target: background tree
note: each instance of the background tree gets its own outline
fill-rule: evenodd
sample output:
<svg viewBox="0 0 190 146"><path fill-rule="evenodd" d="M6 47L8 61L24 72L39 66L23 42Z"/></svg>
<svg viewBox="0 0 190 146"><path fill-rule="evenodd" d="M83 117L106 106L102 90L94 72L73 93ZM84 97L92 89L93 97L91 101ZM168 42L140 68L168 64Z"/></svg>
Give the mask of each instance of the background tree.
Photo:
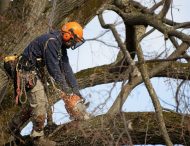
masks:
<svg viewBox="0 0 190 146"><path fill-rule="evenodd" d="M179 111L181 105L179 105L180 89L183 85L190 77L190 67L188 51L190 42L190 37L186 31L190 26L190 22L179 23L165 17L172 5L172 0L155 1L147 7L133 0L95 0L89 0L85 1L79 0L62 1L56 0L50 2L46 0L37 1L23 0L16 0L9 3L8 8L1 11L1 35L0 50L1 58L7 55L16 53L19 54L32 39L41 34L53 28L59 28L62 23L69 21L76 20L84 26L97 14L102 27L106 29L111 30L120 50L117 58L114 62L110 64L87 69L81 71L76 74L81 89L97 85L122 81L122 88L114 103L105 115L95 117L88 121L76 122L71 122L67 124L59 126L56 129L52 128L49 137L65 145L87 145L92 144L96 145L145 144L164 144L168 145L179 144L190 145L190 121L188 113L183 113ZM164 112L159 100L157 94L150 81L152 77L165 77L183 80L176 89L176 112ZM121 111L122 107L130 93L141 83L145 83L156 112L148 113L124 113ZM151 34L155 30L161 32L166 42L170 41L175 49L171 50L169 54L159 55L151 58L145 58L144 53L140 45L141 40ZM0 97L1 109L0 125L2 130L1 137L1 143L7 142L6 124L19 107L14 107L14 102L11 95L4 96ZM105 10L111 10L117 13L124 21L126 38L123 42L114 24L106 24L102 15ZM1 95L4 94L8 83L9 82L1 66L0 75L0 79ZM54 96L51 101L52 104L56 102L58 98ZM182 103L189 109L189 101ZM133 60L136 54L139 61ZM152 29L145 31L148 26Z"/></svg>

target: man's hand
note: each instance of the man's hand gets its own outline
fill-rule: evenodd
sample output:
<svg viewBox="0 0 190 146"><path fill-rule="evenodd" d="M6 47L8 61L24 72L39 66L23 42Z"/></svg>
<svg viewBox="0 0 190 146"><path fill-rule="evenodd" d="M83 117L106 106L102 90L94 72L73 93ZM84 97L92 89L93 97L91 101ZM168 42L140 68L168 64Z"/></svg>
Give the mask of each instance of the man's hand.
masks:
<svg viewBox="0 0 190 146"><path fill-rule="evenodd" d="M84 105L84 100L79 96L75 94L68 95L64 92L61 93L61 98L62 98L65 104L65 107L67 111L71 118L75 119L76 120L86 120L90 118L88 112L87 114L86 108L87 108L85 104Z"/></svg>

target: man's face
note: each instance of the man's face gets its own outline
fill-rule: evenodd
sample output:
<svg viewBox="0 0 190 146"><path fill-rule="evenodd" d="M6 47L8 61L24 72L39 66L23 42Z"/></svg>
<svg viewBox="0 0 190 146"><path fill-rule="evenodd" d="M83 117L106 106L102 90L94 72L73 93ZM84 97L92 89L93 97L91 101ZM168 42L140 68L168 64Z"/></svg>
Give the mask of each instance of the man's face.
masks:
<svg viewBox="0 0 190 146"><path fill-rule="evenodd" d="M73 50L82 45L85 41L83 40L77 41L73 39L68 40L70 41L64 41L64 43L67 48L71 48Z"/></svg>
<svg viewBox="0 0 190 146"><path fill-rule="evenodd" d="M71 32L70 37L70 39L68 41L64 40L63 41L64 44L67 48L71 48L73 51L75 49L84 43L86 41L82 38L81 40L76 34L75 35L73 31L69 31ZM65 35L63 34L68 32L62 32L62 35Z"/></svg>
<svg viewBox="0 0 190 146"><path fill-rule="evenodd" d="M72 43L69 41L66 42L64 41L65 46L68 48L72 47Z"/></svg>

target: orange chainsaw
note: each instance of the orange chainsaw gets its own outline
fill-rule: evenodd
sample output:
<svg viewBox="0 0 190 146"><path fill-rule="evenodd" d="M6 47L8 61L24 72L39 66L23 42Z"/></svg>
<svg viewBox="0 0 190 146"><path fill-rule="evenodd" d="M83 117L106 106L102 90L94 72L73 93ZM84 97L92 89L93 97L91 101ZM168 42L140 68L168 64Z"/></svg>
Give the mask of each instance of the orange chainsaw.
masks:
<svg viewBox="0 0 190 146"><path fill-rule="evenodd" d="M75 94L70 94L72 95L67 95L62 98L65 104L65 107L70 116L71 119L78 120L86 120L90 118L90 116L87 112L86 109L88 108L89 104L89 102L85 104L84 101L85 103L84 99L79 96Z"/></svg>

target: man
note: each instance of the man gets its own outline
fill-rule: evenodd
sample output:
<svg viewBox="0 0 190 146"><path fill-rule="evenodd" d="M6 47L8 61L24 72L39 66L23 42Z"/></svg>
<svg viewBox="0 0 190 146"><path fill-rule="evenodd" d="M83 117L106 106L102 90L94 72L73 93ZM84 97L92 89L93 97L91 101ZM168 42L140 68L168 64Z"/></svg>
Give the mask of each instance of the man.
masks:
<svg viewBox="0 0 190 146"><path fill-rule="evenodd" d="M22 79L24 81L26 88L25 88L29 102L29 106L21 109L23 110L14 116L13 120L9 123L10 131L15 137L19 136L21 128L28 119L32 116L33 128L31 136L36 144L39 145L55 145L56 143L52 141L45 139L43 130L46 117L47 107L48 104L46 95L40 74L40 67L46 66L48 72L53 79L54 79L61 96L65 103L65 107L70 116L76 119L88 119L89 117L86 111L86 108L84 104L84 100L81 95L79 91L78 85L71 68L69 62L67 54L67 48L76 49L80 45L84 43L83 34L83 30L81 26L76 22L67 22L61 29L61 31L54 31L43 35L38 37L31 42L25 49L18 62L17 69L17 95L21 92L19 86Z"/></svg>

